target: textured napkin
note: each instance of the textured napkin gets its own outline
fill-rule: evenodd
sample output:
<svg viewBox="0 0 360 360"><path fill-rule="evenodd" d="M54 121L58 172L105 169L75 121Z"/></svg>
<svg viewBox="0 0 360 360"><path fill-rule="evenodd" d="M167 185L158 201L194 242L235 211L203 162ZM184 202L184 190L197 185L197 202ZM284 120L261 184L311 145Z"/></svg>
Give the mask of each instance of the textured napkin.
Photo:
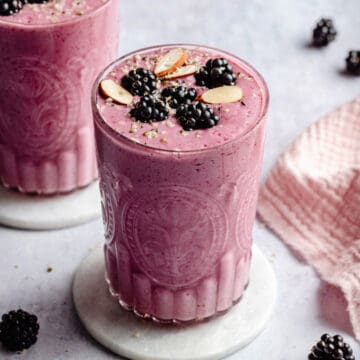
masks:
<svg viewBox="0 0 360 360"><path fill-rule="evenodd" d="M311 126L300 136L280 158L270 173L260 192L258 210L260 218L289 245L303 256L318 272L323 280L341 288L346 298L351 321L357 340L360 340L360 98L341 107L327 115Z"/></svg>

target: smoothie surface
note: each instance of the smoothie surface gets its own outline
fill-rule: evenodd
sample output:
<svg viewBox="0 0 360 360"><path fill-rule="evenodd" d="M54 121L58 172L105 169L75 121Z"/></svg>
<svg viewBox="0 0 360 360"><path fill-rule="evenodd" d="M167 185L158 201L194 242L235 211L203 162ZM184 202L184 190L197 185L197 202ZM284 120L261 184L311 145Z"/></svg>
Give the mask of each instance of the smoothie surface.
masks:
<svg viewBox="0 0 360 360"><path fill-rule="evenodd" d="M29 25L42 25L56 23L60 23L78 19L94 11L111 0L50 0L46 3L40 4L25 4L23 8L18 13L8 16L0 16L0 23L5 22Z"/></svg>
<svg viewBox="0 0 360 360"><path fill-rule="evenodd" d="M175 110L169 107L169 115L166 120L149 123L144 123L136 120L130 116L129 112L140 98L139 96L134 96L132 103L128 105L122 105L112 101L97 93L97 107L103 119L113 130L137 143L151 147L165 150L184 151L199 150L213 147L230 141L244 134L253 128L258 122L263 114L266 100L266 89L259 75L247 65L239 60L219 51L205 48L184 46L189 55L185 65L190 64L195 64L199 66L204 66L207 60L217 58L225 58L233 67L233 71L236 76L235 86L242 88L243 94L242 100L230 103L210 104L215 114L219 116L219 123L212 128L189 131L184 130L175 116ZM121 78L130 71L141 67L153 71L159 58L170 50L179 46L157 48L133 55L124 59L113 67L103 78L113 80L121 85ZM209 88L197 86L194 73L183 77L175 79L158 81L158 92L167 87L181 85L191 88L195 88L199 97Z"/></svg>

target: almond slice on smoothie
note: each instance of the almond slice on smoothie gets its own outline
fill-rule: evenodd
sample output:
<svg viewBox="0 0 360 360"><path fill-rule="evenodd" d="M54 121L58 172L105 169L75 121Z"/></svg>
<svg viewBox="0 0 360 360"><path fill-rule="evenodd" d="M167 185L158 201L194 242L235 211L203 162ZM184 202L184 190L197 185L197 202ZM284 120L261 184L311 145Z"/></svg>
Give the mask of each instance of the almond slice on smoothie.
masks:
<svg viewBox="0 0 360 360"><path fill-rule="evenodd" d="M192 65L187 65L179 67L174 71L164 76L164 79L173 79L182 77L186 76L191 75L198 71L200 67L199 65L191 64Z"/></svg>
<svg viewBox="0 0 360 360"><path fill-rule="evenodd" d="M179 67L183 65L186 61L188 57L188 52L184 49L180 48L176 48L171 50L162 56L160 56L155 67L154 72L156 76L161 77L173 72Z"/></svg>
<svg viewBox="0 0 360 360"><path fill-rule="evenodd" d="M130 93L116 82L115 81L110 79L105 79L107 80L103 80L100 84L100 88L101 92L105 97L110 98L116 102L120 104L128 105L132 102L133 98L132 94Z"/></svg>
<svg viewBox="0 0 360 360"><path fill-rule="evenodd" d="M200 96L200 100L206 103L213 104L231 103L236 102L241 100L243 96L243 92L241 88L236 86L222 86L207 91Z"/></svg>

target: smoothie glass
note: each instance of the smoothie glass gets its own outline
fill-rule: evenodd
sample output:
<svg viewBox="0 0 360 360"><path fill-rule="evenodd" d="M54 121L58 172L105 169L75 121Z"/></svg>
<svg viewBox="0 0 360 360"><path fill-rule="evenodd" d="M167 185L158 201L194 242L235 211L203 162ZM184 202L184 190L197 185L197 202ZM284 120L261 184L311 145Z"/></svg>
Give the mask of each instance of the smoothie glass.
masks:
<svg viewBox="0 0 360 360"><path fill-rule="evenodd" d="M28 4L17 14L10 16L0 16L0 184L26 192L49 194L70 191L88 184L97 177L97 173L90 96L92 83L100 70L116 57L118 40L119 1L81 0L77 4L96 4L93 9L83 13L79 11L72 19L65 13L76 5L74 1L66 0L51 0L46 4ZM65 6L57 19L50 17L39 18L41 11L47 6Z"/></svg>
<svg viewBox="0 0 360 360"><path fill-rule="evenodd" d="M252 231L255 216L263 149L265 125L268 105L268 90L262 77L249 65L237 57L219 50L206 47L196 47L212 51L240 65L254 76L259 83L264 101L260 116L249 130L233 140L203 149L186 151L177 149L166 150L137 143L110 127L101 114L97 103L99 83L119 64L134 56L138 56L147 51L181 46L190 49L196 46L181 44L143 49L124 56L104 70L95 82L92 97L104 225L106 242L105 247L106 278L111 292L119 301L122 306L140 316L162 322L186 322L207 318L227 310L240 299L248 282L251 259Z"/></svg>

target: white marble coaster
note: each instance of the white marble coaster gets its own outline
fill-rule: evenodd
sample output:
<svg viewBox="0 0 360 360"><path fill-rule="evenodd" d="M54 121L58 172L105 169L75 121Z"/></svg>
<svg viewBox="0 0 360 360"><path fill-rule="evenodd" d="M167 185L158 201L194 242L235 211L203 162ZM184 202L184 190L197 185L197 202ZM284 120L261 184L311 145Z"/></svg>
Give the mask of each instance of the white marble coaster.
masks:
<svg viewBox="0 0 360 360"><path fill-rule="evenodd" d="M46 230L62 228L77 225L91 220L101 215L101 208L100 195L97 181L84 188L77 190L68 194L51 196L28 195L16 191L10 190L0 186L0 224L6 225L11 227L35 230Z"/></svg>
<svg viewBox="0 0 360 360"><path fill-rule="evenodd" d="M270 264L258 247L254 246L253 253L253 259L249 285L240 302L224 315L200 324L184 327L180 326L158 325L151 322L139 319L133 314L122 309L118 303L110 295L104 280L104 264L102 248L96 249L83 261L76 274L73 286L73 293L75 305L80 318L86 328L93 337L107 348L118 354L131 359L140 360L201 360L220 359L242 348L254 339L264 328L271 315L274 306L276 295L276 281L274 273Z"/></svg>

